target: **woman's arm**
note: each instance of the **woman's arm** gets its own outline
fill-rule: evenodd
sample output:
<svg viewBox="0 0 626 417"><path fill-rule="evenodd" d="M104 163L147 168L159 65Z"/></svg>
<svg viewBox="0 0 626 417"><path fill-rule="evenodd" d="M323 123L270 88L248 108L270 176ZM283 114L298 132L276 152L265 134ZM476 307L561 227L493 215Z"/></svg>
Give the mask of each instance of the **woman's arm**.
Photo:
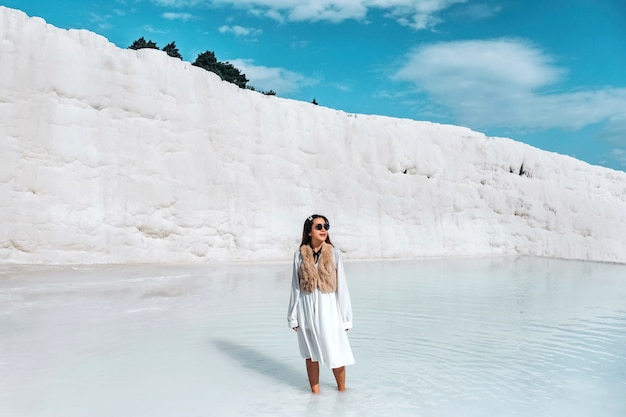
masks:
<svg viewBox="0 0 626 417"><path fill-rule="evenodd" d="M300 253L298 250L294 255L292 278L291 293L288 311L288 323L290 328L295 328L299 327L297 313L300 293L300 289L299 282L298 271L300 260Z"/></svg>
<svg viewBox="0 0 626 417"><path fill-rule="evenodd" d="M345 330L352 328L352 314L351 301L341 254L337 249L334 249L335 254L337 271L337 289L336 294L339 311L343 321Z"/></svg>

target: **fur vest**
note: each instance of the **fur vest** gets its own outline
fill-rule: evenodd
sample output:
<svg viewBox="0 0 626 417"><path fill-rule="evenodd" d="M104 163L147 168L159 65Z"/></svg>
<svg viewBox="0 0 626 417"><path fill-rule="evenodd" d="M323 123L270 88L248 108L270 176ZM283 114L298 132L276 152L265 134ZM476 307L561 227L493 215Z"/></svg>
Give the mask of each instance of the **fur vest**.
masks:
<svg viewBox="0 0 626 417"><path fill-rule="evenodd" d="M329 293L336 292L337 286L337 274L335 264L333 260L333 246L324 242L321 249L321 253L318 260L318 265L316 266L313 255L313 249L308 245L304 245L300 247L300 251L302 258L302 262L298 271L300 287L302 291L310 293L319 288L322 293Z"/></svg>

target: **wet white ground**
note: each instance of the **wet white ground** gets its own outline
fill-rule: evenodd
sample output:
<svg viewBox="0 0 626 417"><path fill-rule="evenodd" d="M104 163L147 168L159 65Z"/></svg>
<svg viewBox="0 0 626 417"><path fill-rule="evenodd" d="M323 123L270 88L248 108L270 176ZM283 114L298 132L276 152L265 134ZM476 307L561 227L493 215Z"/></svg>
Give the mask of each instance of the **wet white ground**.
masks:
<svg viewBox="0 0 626 417"><path fill-rule="evenodd" d="M466 417L506 416L623 417L626 411L626 266L620 265L523 258L457 259L346 263L353 301L355 326L349 333L357 364L348 368L348 392L337 393L330 370L322 368L322 395L309 394L303 360L299 358L295 334L287 327L286 318L290 279L290 264L226 264L183 266L36 267L0 266L0 417L95 417L302 416L385 416Z"/></svg>

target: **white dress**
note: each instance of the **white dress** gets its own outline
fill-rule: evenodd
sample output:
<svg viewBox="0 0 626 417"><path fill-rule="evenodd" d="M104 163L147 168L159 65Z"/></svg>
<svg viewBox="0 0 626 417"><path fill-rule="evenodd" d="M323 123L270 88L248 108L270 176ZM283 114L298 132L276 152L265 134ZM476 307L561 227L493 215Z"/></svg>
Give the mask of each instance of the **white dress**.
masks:
<svg viewBox="0 0 626 417"><path fill-rule="evenodd" d="M299 327L297 332L299 349L302 357L332 368L336 368L354 364L354 358L345 330L352 328L352 313L350 297L343 265L339 251L333 247L333 261L337 269L337 291L332 293L323 293L316 288L311 294L300 290L298 271L302 262L302 257L299 249L294 256L291 294L288 312L288 322L290 328Z"/></svg>

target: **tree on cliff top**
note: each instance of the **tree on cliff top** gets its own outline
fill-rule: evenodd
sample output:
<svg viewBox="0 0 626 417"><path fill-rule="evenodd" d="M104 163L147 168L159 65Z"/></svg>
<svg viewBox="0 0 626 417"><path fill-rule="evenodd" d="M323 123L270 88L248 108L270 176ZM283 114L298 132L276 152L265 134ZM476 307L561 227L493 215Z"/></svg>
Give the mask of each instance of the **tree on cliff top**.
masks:
<svg viewBox="0 0 626 417"><path fill-rule="evenodd" d="M180 54L178 49L176 46L175 42L171 42L162 49L165 52L170 56L176 58L183 59L181 54Z"/></svg>
<svg viewBox="0 0 626 417"><path fill-rule="evenodd" d="M228 62L219 62L216 58L214 52L209 51L199 54L195 61L191 64L217 74L223 80L235 84L241 88L246 88L247 81L249 81L241 71ZM154 49L159 49L156 43L151 40L147 41L143 36L132 43L128 48L136 50L145 48ZM175 42L171 42L162 49L165 52L172 57L183 59L177 48ZM269 94L276 94L272 92Z"/></svg>
<svg viewBox="0 0 626 417"><path fill-rule="evenodd" d="M136 50L145 48L154 49L159 49L156 44L156 43L151 40L147 41L142 37L133 42L133 43L127 48Z"/></svg>
<svg viewBox="0 0 626 417"><path fill-rule="evenodd" d="M203 53L199 54L195 61L192 65L204 68L205 70L213 72L220 76L221 79L235 84L242 88L246 88L246 83L249 81L241 71L228 62L218 62L213 51L206 51Z"/></svg>
<svg viewBox="0 0 626 417"><path fill-rule="evenodd" d="M159 49L156 43L151 40L147 41L142 37L133 42L128 48L129 49L137 50L146 48L151 49ZM172 57L178 58L182 60L182 56L179 52L178 47L177 49L176 45L174 41L165 46L162 50Z"/></svg>

